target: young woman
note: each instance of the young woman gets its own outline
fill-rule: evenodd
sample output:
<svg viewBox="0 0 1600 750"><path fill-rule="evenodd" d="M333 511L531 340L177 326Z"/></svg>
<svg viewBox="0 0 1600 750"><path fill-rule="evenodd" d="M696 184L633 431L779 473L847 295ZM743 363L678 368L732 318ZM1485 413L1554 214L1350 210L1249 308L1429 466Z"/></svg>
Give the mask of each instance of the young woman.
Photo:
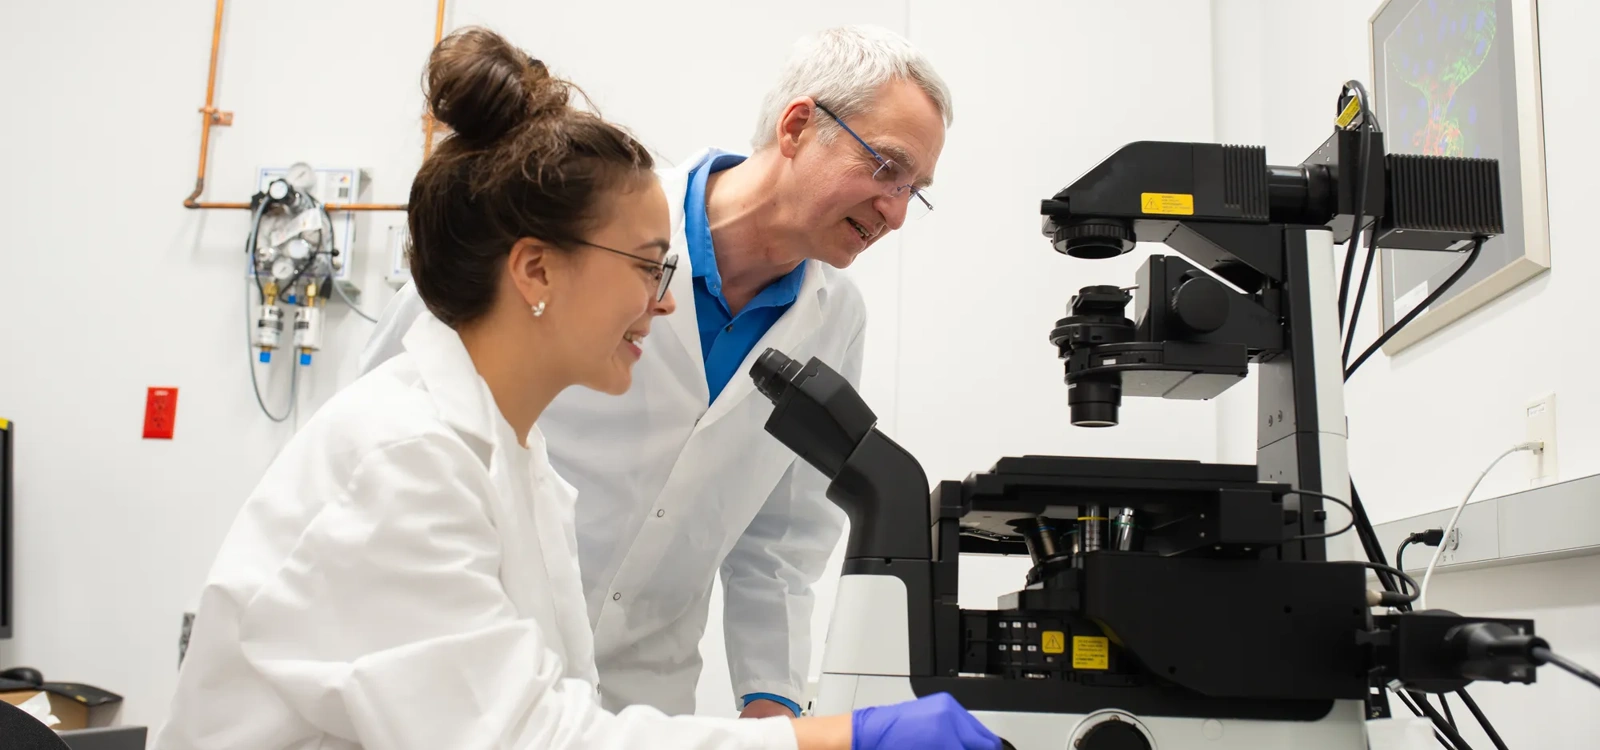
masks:
<svg viewBox="0 0 1600 750"><path fill-rule="evenodd" d="M242 509L208 578L170 716L154 744L160 750L333 750L337 748L787 748L833 750L912 747L993 750L1001 743L946 695L826 718L736 720L670 717L643 705L608 714L597 703L593 646L575 553L573 491L550 467L536 420L559 391L576 384L614 395L625 391L654 317L672 312L669 212L647 151L621 129L568 105L569 85L492 32L469 28L444 40L430 58L426 93L434 116L454 131L424 163L411 190L412 276L429 310L405 336L405 352L336 395L289 443Z"/></svg>

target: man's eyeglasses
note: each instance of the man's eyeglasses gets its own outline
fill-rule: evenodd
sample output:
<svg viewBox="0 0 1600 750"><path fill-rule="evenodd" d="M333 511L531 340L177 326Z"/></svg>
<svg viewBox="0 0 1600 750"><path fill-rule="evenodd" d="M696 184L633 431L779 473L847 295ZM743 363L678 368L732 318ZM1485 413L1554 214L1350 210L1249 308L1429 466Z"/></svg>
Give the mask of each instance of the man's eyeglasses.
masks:
<svg viewBox="0 0 1600 750"><path fill-rule="evenodd" d="M931 213L933 207L925 189L920 189L905 181L906 171L894 161L883 156L844 123L842 119L827 107L819 102L814 102L817 107L832 118L840 127L860 144L879 164L872 177L885 186L885 193L894 198L899 199L909 194L911 198L907 204L907 217L914 219L921 218Z"/></svg>
<svg viewBox="0 0 1600 750"><path fill-rule="evenodd" d="M669 254L661 261L657 261L627 252L580 240L574 240L573 243L609 252L623 256L654 266L653 277L657 282L658 286L655 294L655 301L660 302L664 299L676 269L678 257L676 253Z"/></svg>

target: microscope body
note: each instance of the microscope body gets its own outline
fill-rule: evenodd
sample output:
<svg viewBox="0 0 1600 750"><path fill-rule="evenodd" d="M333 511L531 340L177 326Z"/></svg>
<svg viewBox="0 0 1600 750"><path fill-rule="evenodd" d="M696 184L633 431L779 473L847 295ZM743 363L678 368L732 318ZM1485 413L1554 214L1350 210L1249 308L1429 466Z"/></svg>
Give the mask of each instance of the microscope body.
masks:
<svg viewBox="0 0 1600 750"><path fill-rule="evenodd" d="M1114 286L1084 287L1049 336L1064 360L1073 423L1098 428L1117 424L1121 397L1212 398L1259 368L1258 449L1255 466L1157 460L1027 456L1001 459L988 471L931 486L916 459L874 428L875 417L843 378L815 358L804 365L768 349L751 372L775 408L766 429L833 480L828 495L850 515L851 531L814 711L827 715L947 691L1017 750L1179 750L1286 747L1308 750L1364 750L1367 720L1389 716L1383 685L1425 675L1432 690L1470 682L1435 631L1445 620L1371 614L1367 578L1348 539L1329 532L1322 496L1349 497L1334 241L1370 227L1350 214L1353 174L1363 175L1375 210L1363 212L1375 234L1407 229L1441 249L1458 249L1459 238L1498 232L1497 184L1492 216L1453 212L1452 192L1481 190L1483 182L1441 181L1419 209L1409 194L1390 190L1409 168L1381 154L1354 170L1355 141L1340 131L1300 168L1267 167L1263 149L1199 144L1132 143L1043 204L1044 232L1061 252L1083 258L1112 257L1143 241L1163 242L1186 257L1154 256L1140 269L1136 295ZM1023 587L988 610L962 610L958 604L959 558L963 554L1029 554L1034 564ZM1484 173L1482 160L1441 160L1425 165L1434 176L1464 162ZM1532 673L1506 673L1496 679L1532 682ZM1531 621L1503 621L1532 633Z"/></svg>

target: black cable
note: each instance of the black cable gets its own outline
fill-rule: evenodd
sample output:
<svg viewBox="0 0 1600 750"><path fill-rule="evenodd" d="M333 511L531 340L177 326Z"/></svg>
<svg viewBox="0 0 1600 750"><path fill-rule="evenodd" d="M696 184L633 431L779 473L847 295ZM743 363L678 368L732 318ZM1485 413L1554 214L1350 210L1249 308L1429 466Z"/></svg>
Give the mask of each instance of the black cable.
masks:
<svg viewBox="0 0 1600 750"><path fill-rule="evenodd" d="M1467 694L1466 689L1457 689L1456 694L1467 707L1492 742L1498 750L1510 750L1474 700Z"/></svg>
<svg viewBox="0 0 1600 750"><path fill-rule="evenodd" d="M1347 381L1358 368L1405 326L1418 316L1447 291L1474 265L1481 253L1485 237L1474 238L1474 244L1466 259L1439 288L1430 293L1426 298L1392 326L1370 346L1366 349L1360 357L1348 367L1344 375Z"/></svg>
<svg viewBox="0 0 1600 750"><path fill-rule="evenodd" d="M1408 538L1398 548L1395 560L1395 567L1400 570L1404 571L1403 558L1404 552L1408 546L1414 543L1414 540Z"/></svg>
<svg viewBox="0 0 1600 750"><path fill-rule="evenodd" d="M1364 174L1358 183L1357 216L1352 225L1351 245L1347 250L1340 287L1339 306L1340 322L1346 336L1342 359L1347 368L1344 377L1346 381L1378 349L1458 280L1476 260L1481 251L1483 239L1476 240L1471 254L1443 286L1388 330L1351 366L1348 357L1359 312L1352 312L1349 326L1345 325L1350 278L1354 265L1354 249L1363 221L1366 179ZM1366 555L1381 585L1389 592L1401 593L1401 580L1415 586L1415 581L1404 574L1402 564L1392 569L1402 577L1398 580L1386 570L1386 556L1352 478L1350 484L1350 504L1352 523ZM1370 157L1370 133L1381 131L1369 105L1365 88L1358 80L1345 83L1346 90L1354 89L1362 107L1363 127L1361 148L1364 168ZM1491 723L1463 687L1456 691L1498 750L1508 750ZM1370 244L1355 302L1357 311L1363 301L1366 284L1379 249L1375 241ZM1439 730L1440 722L1436 714L1430 717L1435 725L1435 737L1448 749L1449 745ZM1422 714L1401 691L1393 691L1418 717ZM1404 613L1411 610L1410 602L1398 602L1396 608ZM1403 545L1395 561L1403 564ZM1469 750L1463 746L1454 750Z"/></svg>
<svg viewBox="0 0 1600 750"><path fill-rule="evenodd" d="M1443 694L1439 694L1440 704L1446 719L1452 728L1459 730L1450 708L1448 704L1447 695Z"/></svg>
<svg viewBox="0 0 1600 750"><path fill-rule="evenodd" d="M261 219L264 215L267 202L264 196L254 209L251 227L247 240L246 250L250 257L250 275L254 279L258 292L258 302L264 304L266 300L266 294L260 279L257 250L257 244Z"/></svg>
<svg viewBox="0 0 1600 750"><path fill-rule="evenodd" d="M1375 238L1368 243L1368 250L1361 277L1350 314L1349 321L1346 327L1347 334L1344 341L1341 359L1342 366L1348 366L1350 354L1357 328L1357 324L1370 277L1379 248Z"/></svg>
<svg viewBox="0 0 1600 750"><path fill-rule="evenodd" d="M1544 647L1534 647L1531 655L1545 663L1553 664L1570 673L1600 688L1600 676L1568 659L1559 655Z"/></svg>
<svg viewBox="0 0 1600 750"><path fill-rule="evenodd" d="M1412 697L1417 700L1421 709L1432 721L1438 731L1443 733L1448 740L1459 750L1471 750L1471 746L1467 744L1456 729L1445 721L1443 717L1418 693L1413 692Z"/></svg>
<svg viewBox="0 0 1600 750"><path fill-rule="evenodd" d="M1345 508L1350 513L1350 521L1343 527L1336 531L1317 534L1298 535L1286 540L1288 542L1327 539L1350 531L1356 524L1355 512L1352 505L1341 499L1322 493L1299 489L1293 489L1290 494L1309 495L1336 503Z"/></svg>
<svg viewBox="0 0 1600 750"><path fill-rule="evenodd" d="M1427 716L1417 706L1406 692L1401 690L1390 690L1414 715L1420 718L1424 718ZM1448 750L1456 750L1439 730L1436 725L1434 731L1434 735L1442 747Z"/></svg>
<svg viewBox="0 0 1600 750"><path fill-rule="evenodd" d="M1351 504L1355 511L1356 531L1369 561L1386 565L1386 556L1352 478L1350 482ZM1464 687L1456 691L1498 750L1508 750L1490 721ZM1393 576L1381 569L1374 567L1381 585L1389 592L1400 593L1400 586ZM1410 612L1412 608L1409 601L1397 603L1394 608L1402 612ZM1401 691L1393 691L1404 702L1410 703ZM1441 745L1446 743L1436 729L1435 736L1440 738ZM1422 716L1413 706L1413 713Z"/></svg>
<svg viewBox="0 0 1600 750"><path fill-rule="evenodd" d="M1405 598L1404 602L1408 605L1416 600L1420 594L1420 585L1411 577L1399 569L1383 564L1368 561L1364 562L1355 561L1359 564L1372 570L1386 572L1408 585L1411 590L1409 594L1405 593L1405 586L1398 591L1394 592Z"/></svg>
<svg viewBox="0 0 1600 750"><path fill-rule="evenodd" d="M1344 99L1344 94L1353 91L1360 106L1361 128L1360 144L1361 162L1356 170L1351 170L1352 176L1356 181L1356 192L1355 213L1345 259L1339 297L1339 318L1343 328L1346 317L1350 275L1353 268L1354 257L1363 229L1367 188L1369 177L1367 168L1371 153L1371 135L1373 128L1373 119L1364 86L1358 81L1351 80L1345 83L1340 98ZM1354 330L1352 324L1347 330Z"/></svg>
<svg viewBox="0 0 1600 750"><path fill-rule="evenodd" d="M1350 483L1352 506L1355 510L1356 524L1356 532L1368 560L1377 563L1387 564L1386 556L1368 515L1360 498L1359 492L1351 479ZM1376 576L1386 591L1398 593L1401 589L1395 579L1387 573L1380 570Z"/></svg>

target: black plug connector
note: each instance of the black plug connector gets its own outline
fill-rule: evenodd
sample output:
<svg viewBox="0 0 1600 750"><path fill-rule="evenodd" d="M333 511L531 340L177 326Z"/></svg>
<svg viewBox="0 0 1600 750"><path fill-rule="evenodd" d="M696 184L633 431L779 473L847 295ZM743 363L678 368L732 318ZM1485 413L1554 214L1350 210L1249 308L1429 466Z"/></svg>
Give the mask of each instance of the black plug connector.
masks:
<svg viewBox="0 0 1600 750"><path fill-rule="evenodd" d="M1446 647L1461 658L1461 676L1471 680L1516 681L1531 681L1532 668L1545 662L1539 655L1539 650L1548 651L1549 645L1544 639L1499 622L1476 622L1452 628L1445 636Z"/></svg>
<svg viewBox="0 0 1600 750"><path fill-rule="evenodd" d="M1420 544L1425 546L1436 547L1442 543L1444 538L1444 530L1439 528L1434 528L1425 531L1414 533L1407 537L1406 542L1410 544Z"/></svg>

